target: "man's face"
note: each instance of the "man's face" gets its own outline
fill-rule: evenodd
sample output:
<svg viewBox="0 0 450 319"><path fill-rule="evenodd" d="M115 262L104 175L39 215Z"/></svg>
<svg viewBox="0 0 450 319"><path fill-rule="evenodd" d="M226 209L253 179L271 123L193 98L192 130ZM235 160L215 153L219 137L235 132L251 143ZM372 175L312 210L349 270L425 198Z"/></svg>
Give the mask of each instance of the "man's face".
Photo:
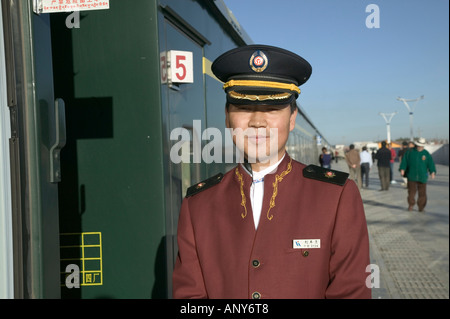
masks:
<svg viewBox="0 0 450 319"><path fill-rule="evenodd" d="M245 156L250 163L263 163L268 165L276 163L284 154L289 132L293 130L295 126L295 119L297 115L297 109L292 114L289 105L274 106L270 105L230 105L228 110L226 110L226 127L232 129L233 137L233 141L239 149L244 152Z"/></svg>

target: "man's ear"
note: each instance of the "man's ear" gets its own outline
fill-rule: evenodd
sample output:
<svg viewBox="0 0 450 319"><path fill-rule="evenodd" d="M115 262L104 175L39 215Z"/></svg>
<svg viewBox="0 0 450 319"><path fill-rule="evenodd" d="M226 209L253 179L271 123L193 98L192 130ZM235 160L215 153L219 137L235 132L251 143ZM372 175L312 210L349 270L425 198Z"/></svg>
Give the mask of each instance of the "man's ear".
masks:
<svg viewBox="0 0 450 319"><path fill-rule="evenodd" d="M293 130L295 127L295 123L298 112L297 107L294 111L294 112L291 113L290 118L290 131L294 131Z"/></svg>

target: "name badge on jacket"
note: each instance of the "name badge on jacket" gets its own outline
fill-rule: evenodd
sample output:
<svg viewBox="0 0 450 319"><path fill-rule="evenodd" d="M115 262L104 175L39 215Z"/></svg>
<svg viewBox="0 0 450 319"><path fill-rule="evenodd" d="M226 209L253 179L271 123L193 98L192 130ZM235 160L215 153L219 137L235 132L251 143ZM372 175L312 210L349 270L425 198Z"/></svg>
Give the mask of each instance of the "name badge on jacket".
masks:
<svg viewBox="0 0 450 319"><path fill-rule="evenodd" d="M309 248L307 249L316 248L320 248L320 239L294 239L293 242L293 248L296 249L304 249Z"/></svg>

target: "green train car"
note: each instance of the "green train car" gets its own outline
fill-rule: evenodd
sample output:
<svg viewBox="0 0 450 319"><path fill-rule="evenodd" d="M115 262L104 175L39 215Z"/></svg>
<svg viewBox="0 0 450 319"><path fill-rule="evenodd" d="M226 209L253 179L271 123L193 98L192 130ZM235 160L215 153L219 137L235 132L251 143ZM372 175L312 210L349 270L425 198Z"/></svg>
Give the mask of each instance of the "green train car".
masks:
<svg viewBox="0 0 450 319"><path fill-rule="evenodd" d="M177 252L176 237L178 214L187 187L214 174L227 171L236 164L223 160L227 150L233 147L224 135L222 139L211 141L206 129L213 128L225 133L225 96L220 82L211 73L210 66L213 60L226 50L253 42L221 0L116 0L91 2L109 5L107 9L76 12L42 13L42 0L1 0L0 67L0 298L171 298L171 275ZM322 135L299 106L297 125L288 142L288 150L292 157L305 163L317 163L318 155L317 137ZM214 141L216 150L223 150L222 160L205 161L200 152L209 150ZM177 163L171 156L175 146L185 151L183 161ZM188 132L183 139L177 132Z"/></svg>

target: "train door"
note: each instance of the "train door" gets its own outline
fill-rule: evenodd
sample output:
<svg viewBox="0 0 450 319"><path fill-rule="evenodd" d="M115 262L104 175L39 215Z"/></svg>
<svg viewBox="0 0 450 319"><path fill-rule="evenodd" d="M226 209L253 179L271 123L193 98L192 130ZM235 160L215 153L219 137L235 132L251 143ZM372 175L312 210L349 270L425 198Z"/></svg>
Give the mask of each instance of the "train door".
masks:
<svg viewBox="0 0 450 319"><path fill-rule="evenodd" d="M65 24L68 14L60 13L51 15L55 87L58 96L64 99L66 107L67 133L67 142L61 153L62 179L59 192L60 213L61 271L73 269L67 278L62 274L62 298L165 298L167 294L165 251L164 185L162 179L162 141L159 63L156 10L158 1L139 0L129 1L112 0L109 10L81 11L79 28L67 28ZM79 270L79 286L68 277Z"/></svg>
<svg viewBox="0 0 450 319"><path fill-rule="evenodd" d="M60 297L59 270L58 191L59 172L58 161L59 150L63 145L63 103L56 104L53 89L52 62L49 17L45 15L34 15L31 1L1 1L5 50L7 94L2 96L3 102L5 96L10 113L9 152L10 156L11 192L10 212L11 216L13 251L13 277L15 298L56 298Z"/></svg>
<svg viewBox="0 0 450 319"><path fill-rule="evenodd" d="M189 186L205 178L205 167L201 164L202 132L206 126L206 116L203 69L202 63L203 59L203 47L208 41L197 33L194 38L191 33L192 29L182 21L178 20L176 15L166 9L160 35L160 43L163 69L161 73L163 77L167 74L168 78L162 78L162 101L165 148L164 152L166 165L164 174L166 187L166 224L167 260L169 289L171 292L171 275L178 250L176 240L177 223L182 200ZM192 83L176 83L176 79L170 79L170 72L178 66L180 72L193 72L193 78ZM192 68L186 68L182 65L184 61L183 55L183 54L192 54ZM171 56L168 74L164 60L170 57L172 51L181 51L181 57L178 62L175 54ZM182 136L181 132L188 133Z"/></svg>
<svg viewBox="0 0 450 319"><path fill-rule="evenodd" d="M10 119L8 106L7 91L6 58L5 60L3 18L2 9L0 5L0 284L0 299L13 298L13 262L11 204L10 169L9 140L11 136Z"/></svg>

